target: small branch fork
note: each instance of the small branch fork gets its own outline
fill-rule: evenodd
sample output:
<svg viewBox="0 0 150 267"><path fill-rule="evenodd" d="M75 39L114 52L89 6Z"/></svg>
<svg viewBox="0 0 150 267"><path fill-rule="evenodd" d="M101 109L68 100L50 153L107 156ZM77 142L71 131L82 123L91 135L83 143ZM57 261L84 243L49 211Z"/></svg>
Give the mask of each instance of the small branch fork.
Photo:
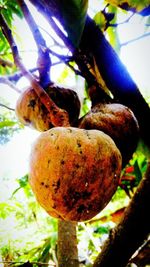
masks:
<svg viewBox="0 0 150 267"><path fill-rule="evenodd" d="M29 0L36 6L36 8L40 10L40 12L46 19L48 23L49 23L56 33L64 43L68 49L69 49L73 56L74 60L78 66L80 71L75 70L68 62L68 61L64 63L68 65L68 66L72 68L73 72L74 70L77 75L80 75L85 78L87 82L89 87L93 86L96 87L99 92L100 98L104 101L111 102L112 99L110 97L103 89L98 82L96 78L92 73L90 70L92 67L86 55L83 55L83 54L80 50L75 47L74 46L67 36L64 33L58 26L53 18L53 14L51 13L50 9L48 9L48 13L46 12L46 8L43 8L42 4L39 4L39 3L36 5L35 1L33 1ZM46 2L45 5L47 5Z"/></svg>
<svg viewBox="0 0 150 267"><path fill-rule="evenodd" d="M12 33L4 19L1 13L0 15L0 25L2 29L2 31L8 42L12 50L12 52L14 60L15 63L25 76L27 77L35 91L39 97L44 106L46 107L49 112L49 115L51 119L52 124L55 126L68 126L69 124L69 117L67 112L66 111L59 108L57 106L51 99L34 77L25 67L21 61L18 50L17 46L13 38Z"/></svg>

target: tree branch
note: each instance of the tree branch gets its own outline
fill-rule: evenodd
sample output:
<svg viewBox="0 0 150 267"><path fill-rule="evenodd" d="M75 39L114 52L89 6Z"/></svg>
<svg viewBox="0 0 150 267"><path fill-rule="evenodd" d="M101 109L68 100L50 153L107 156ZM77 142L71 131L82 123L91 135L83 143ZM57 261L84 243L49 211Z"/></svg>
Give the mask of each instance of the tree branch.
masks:
<svg viewBox="0 0 150 267"><path fill-rule="evenodd" d="M78 255L77 246L76 226L77 224L74 222L64 221L58 220L58 257L59 267L79 267Z"/></svg>
<svg viewBox="0 0 150 267"><path fill-rule="evenodd" d="M25 75L20 71L19 71L15 73L10 75L7 75L3 77L1 75L0 79L0 83L4 83L3 82L5 83L5 79L10 81L14 83L17 83L19 80L20 79ZM32 68L34 69L30 69L29 72L33 73L37 71L39 69L36 68Z"/></svg>
<svg viewBox="0 0 150 267"><path fill-rule="evenodd" d="M39 71L41 85L45 87L46 86L50 83L50 73L49 75L51 64L51 60L48 52L46 48L46 43L37 25L28 8L24 1L25 0L18 0L19 5L29 26L35 41L38 49L38 56L37 67Z"/></svg>
<svg viewBox="0 0 150 267"><path fill-rule="evenodd" d="M7 106L7 105L0 103L0 106L12 111L14 111L16 110L12 108Z"/></svg>
<svg viewBox="0 0 150 267"><path fill-rule="evenodd" d="M0 65L4 67L8 66L8 67L12 68L14 65L12 62L7 60L0 57Z"/></svg>
<svg viewBox="0 0 150 267"><path fill-rule="evenodd" d="M141 136L146 144L150 147L150 129L147 128L147 123L150 117L150 109L144 98L138 88L136 84L133 80L131 76L115 51L106 39L104 35L96 25L94 21L87 15L86 25L85 26L80 45L81 50L86 53L91 53L94 57L98 68L100 73L108 88L112 93L117 101L129 107L134 113L139 123Z"/></svg>
<svg viewBox="0 0 150 267"><path fill-rule="evenodd" d="M150 32L146 33L136 38L130 40L119 45L122 47L137 41L150 36Z"/></svg>
<svg viewBox="0 0 150 267"><path fill-rule="evenodd" d="M60 22L64 27L63 22L61 18L61 10L59 1L51 1L45 0L41 2L41 1L30 0L30 1L43 15L45 17L56 33L62 40L66 46L71 52L74 58L74 60L78 66L81 72L83 77L85 78L87 82L89 87L93 86L97 88L99 91L100 98L104 101L108 102L112 102L110 97L101 87L96 78L90 70L91 66L90 65L89 58L87 55L86 57L84 53L81 53L81 51L74 47L72 43L59 27L57 25L53 18L54 15Z"/></svg>
<svg viewBox="0 0 150 267"><path fill-rule="evenodd" d="M8 79L10 78L4 77L0 77L0 83L7 84L7 85L18 93L21 93L21 90L20 90L14 85L15 84Z"/></svg>
<svg viewBox="0 0 150 267"><path fill-rule="evenodd" d="M22 72L28 79L30 81L31 85L40 99L40 100L47 109L49 111L49 115L51 119L52 124L55 126L68 126L69 124L69 118L68 113L64 110L60 109L52 100L45 91L36 80L32 74L27 70L21 61L20 58L17 46L13 38L12 33L4 19L1 13L0 16L0 25L2 29L2 31L6 38L12 50L13 56L15 63Z"/></svg>
<svg viewBox="0 0 150 267"><path fill-rule="evenodd" d="M121 220L119 224L111 231L109 237L106 241L103 247L101 252L98 256L93 266L94 267L113 267L111 266L120 267L125 267L133 254L142 244L147 237L150 231L150 216L148 216L149 207L150 199L150 161L149 159L146 173L139 185L129 205L126 209L124 215Z"/></svg>

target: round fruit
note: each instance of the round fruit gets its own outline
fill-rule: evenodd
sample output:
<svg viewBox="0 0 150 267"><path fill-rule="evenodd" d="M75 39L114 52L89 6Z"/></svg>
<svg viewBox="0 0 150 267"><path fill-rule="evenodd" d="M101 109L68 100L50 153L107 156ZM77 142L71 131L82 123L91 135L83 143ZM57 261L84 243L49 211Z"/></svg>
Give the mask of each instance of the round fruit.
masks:
<svg viewBox="0 0 150 267"><path fill-rule="evenodd" d="M22 93L18 100L16 104L16 114L21 123L25 125L31 126L36 129L40 131L45 131L53 127L49 114L48 110L46 108L41 102L39 98L35 92L33 88L29 87ZM51 85L50 85L45 89L48 94L58 107L63 109L67 111L69 115L69 121L71 126L75 124L78 119L80 111L80 103L79 99L77 95L73 90L59 87L53 84Z"/></svg>
<svg viewBox="0 0 150 267"><path fill-rule="evenodd" d="M110 136L114 141L119 149L122 155L123 166L125 166L131 158L133 153L135 150L138 142L139 130L138 123L132 111L127 107L121 104L114 103L112 104L98 104L94 107L91 110L87 115L81 119L79 126L79 128L90 129L95 129L100 130L104 132Z"/></svg>
<svg viewBox="0 0 150 267"><path fill-rule="evenodd" d="M121 169L121 156L120 152L111 138L103 132L95 130L87 130L70 127L55 127L41 134L33 146L31 153L30 162L29 181L32 189L40 205L53 217L74 221L82 221L90 219L97 214L108 204L117 188Z"/></svg>

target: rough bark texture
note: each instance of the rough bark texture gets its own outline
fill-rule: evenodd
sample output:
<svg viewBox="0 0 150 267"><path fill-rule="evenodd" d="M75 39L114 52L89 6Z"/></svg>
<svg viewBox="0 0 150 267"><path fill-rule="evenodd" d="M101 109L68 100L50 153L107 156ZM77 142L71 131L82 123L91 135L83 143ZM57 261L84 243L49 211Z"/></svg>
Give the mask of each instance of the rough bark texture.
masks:
<svg viewBox="0 0 150 267"><path fill-rule="evenodd" d="M78 255L77 246L76 227L76 223L66 221L58 220L58 267L79 267Z"/></svg>
<svg viewBox="0 0 150 267"><path fill-rule="evenodd" d="M101 252L98 256L93 266L94 267L113 267L111 266L120 267L125 267L127 264L129 259L137 249L141 246L143 242L147 237L150 231L150 218L149 214L150 192L150 162L149 160L147 171L136 192L132 199L130 205L126 209L125 213L121 221L115 229L111 231L109 237L106 241L103 247Z"/></svg>

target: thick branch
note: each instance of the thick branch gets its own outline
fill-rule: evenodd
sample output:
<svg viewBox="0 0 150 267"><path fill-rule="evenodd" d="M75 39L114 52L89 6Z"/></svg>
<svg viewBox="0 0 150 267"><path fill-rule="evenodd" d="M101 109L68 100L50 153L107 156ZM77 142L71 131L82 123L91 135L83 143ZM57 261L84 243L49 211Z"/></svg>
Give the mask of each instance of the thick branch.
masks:
<svg viewBox="0 0 150 267"><path fill-rule="evenodd" d="M48 86L46 85L50 83L49 71L50 71L51 64L51 60L48 52L46 49L46 43L37 25L28 8L24 1L25 0L18 0L18 2L20 6L26 20L29 26L32 33L38 49L38 57L37 66L39 71L40 77L40 82L42 86Z"/></svg>
<svg viewBox="0 0 150 267"><path fill-rule="evenodd" d="M150 216L148 216L149 211L150 195L150 162L149 160L147 170L145 176L138 187L129 205L126 209L123 217L120 223L116 227L115 229L111 231L109 237L106 241L103 247L101 252L94 263L93 267L113 267L111 266L120 267L125 267L127 264L130 258L137 249L141 246L143 242L147 237L150 231Z"/></svg>
<svg viewBox="0 0 150 267"><path fill-rule="evenodd" d="M57 1L57 5L55 1L51 1L45 0L41 2L41 1L30 0L31 3L36 6L36 7L43 15L45 17L56 33L62 40L64 43L66 45L73 55L74 59L78 66L81 72L83 77L85 78L87 82L89 87L94 86L98 88L99 90L100 98L104 101L110 102L112 100L111 99L101 87L99 83L97 81L95 77L91 72L90 69L90 65L88 61L88 57L85 57L84 53L82 53L77 49L74 47L72 43L68 38L58 26L54 20L53 17L54 15L64 27L63 22L61 14L61 6L59 2L60 1Z"/></svg>
<svg viewBox="0 0 150 267"><path fill-rule="evenodd" d="M32 74L27 70L21 61L19 55L18 49L16 44L13 38L12 33L5 21L2 15L0 13L0 25L5 36L12 50L13 56L15 63L25 76L27 77L35 91L39 97L44 106L46 107L49 112L49 115L51 119L52 124L55 126L69 126L69 118L68 113L64 110L60 109L52 100L45 91L36 80Z"/></svg>
<svg viewBox="0 0 150 267"><path fill-rule="evenodd" d="M63 221L59 220L58 223L58 259L59 267L79 267L78 255L77 246L76 226L76 223L74 222Z"/></svg>
<svg viewBox="0 0 150 267"><path fill-rule="evenodd" d="M30 0L30 1L40 12L46 18L48 22L52 27L56 33L62 40L64 43L73 54L75 50L75 48L72 43L58 26L53 18L53 16L54 16L61 21L59 22L62 23L62 18L61 13L60 9L61 11L59 0L55 1L51 0L52 1L46 0L42 1L38 0Z"/></svg>
<svg viewBox="0 0 150 267"><path fill-rule="evenodd" d="M121 61L117 54L106 39L104 35L96 25L94 21L88 16L87 17L86 23L85 27L80 45L81 50L86 53L92 53L96 61L99 70L101 75L107 86L114 96L116 100L125 105L129 107L134 113L138 120L142 138L150 148L150 128L147 128L147 123L150 117L150 111L149 107L144 98L140 92L136 84L131 77L125 66Z"/></svg>
<svg viewBox="0 0 150 267"><path fill-rule="evenodd" d="M138 120L140 126L141 136L147 145L150 147L150 128L147 128L147 123L150 117L150 110L148 105L137 87L136 83L134 82L126 68L119 58L117 54L106 39L104 35L88 15L86 22L80 45L81 50L83 55L88 54L86 55L92 54L95 59L97 65L100 73L107 87L112 93L117 101L131 108L135 114ZM30 0L47 19L53 15L63 24L61 17L60 6L60 2L50 1L46 0L40 1ZM83 75L89 84L89 86L95 84L95 78L89 71L88 67L84 64L82 59L77 56L76 62L78 65ZM68 42L67 37L62 36L59 29L57 33L64 42L66 38L65 45L72 49L72 48ZM58 27L52 23L52 27L57 31ZM102 89L99 87L99 91L101 95ZM103 92L101 97L99 98L103 98ZM50 19L48 23L51 23Z"/></svg>

